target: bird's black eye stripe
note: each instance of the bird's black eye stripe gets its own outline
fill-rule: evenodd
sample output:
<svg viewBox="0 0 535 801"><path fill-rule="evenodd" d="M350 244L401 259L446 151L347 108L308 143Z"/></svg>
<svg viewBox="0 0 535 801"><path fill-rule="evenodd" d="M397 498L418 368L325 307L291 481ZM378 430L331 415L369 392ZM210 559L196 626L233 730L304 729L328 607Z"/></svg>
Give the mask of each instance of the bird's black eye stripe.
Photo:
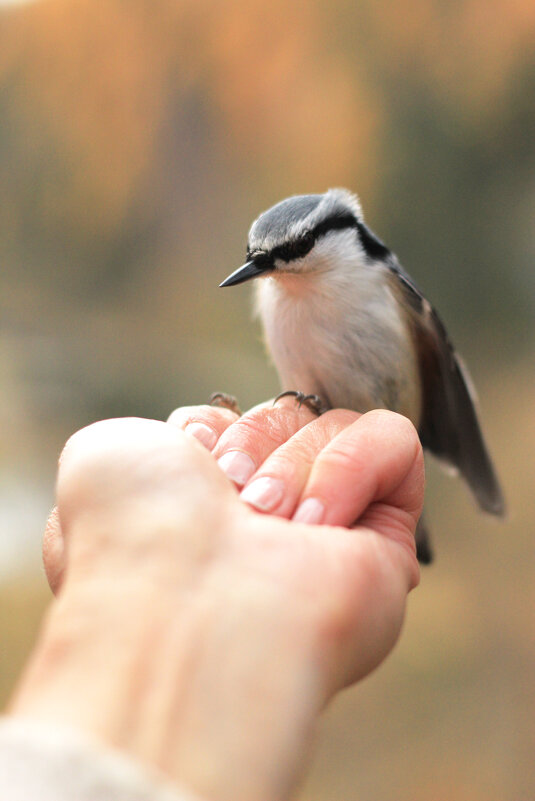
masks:
<svg viewBox="0 0 535 801"><path fill-rule="evenodd" d="M271 252L271 256L275 259L280 259L287 262L303 257L311 251L318 238L326 234L332 230L338 230L346 228L355 227L357 222L354 216L350 213L344 214L335 214L319 223L313 228L303 234L297 239L276 247Z"/></svg>
<svg viewBox="0 0 535 801"><path fill-rule="evenodd" d="M356 224L361 245L368 257L372 259L380 259L385 260L391 255L391 251L387 248L381 240L376 237L364 223L357 221Z"/></svg>
<svg viewBox="0 0 535 801"><path fill-rule="evenodd" d="M247 259L252 260L259 266L272 267L275 258L287 262L303 257L311 251L318 239L333 230L340 230L348 228L357 228L364 251L372 258L385 258L389 253L388 249L361 223L349 212L344 213L335 213L304 233L297 239L275 247L270 252L260 251L252 252L247 250Z"/></svg>
<svg viewBox="0 0 535 801"><path fill-rule="evenodd" d="M334 214L317 224L312 231L315 240L321 236L326 234L332 230L340 230L346 228L352 228L357 227L358 222L353 214L349 212L345 213Z"/></svg>
<svg viewBox="0 0 535 801"><path fill-rule="evenodd" d="M247 248L246 257L247 261L253 261L258 267L268 269L272 268L274 259L272 253L265 251L254 251L252 252Z"/></svg>
<svg viewBox="0 0 535 801"><path fill-rule="evenodd" d="M316 237L312 231L307 231L298 239L291 241L279 246L275 247L271 252L273 259L277 258L287 262L303 257L309 253L315 243Z"/></svg>

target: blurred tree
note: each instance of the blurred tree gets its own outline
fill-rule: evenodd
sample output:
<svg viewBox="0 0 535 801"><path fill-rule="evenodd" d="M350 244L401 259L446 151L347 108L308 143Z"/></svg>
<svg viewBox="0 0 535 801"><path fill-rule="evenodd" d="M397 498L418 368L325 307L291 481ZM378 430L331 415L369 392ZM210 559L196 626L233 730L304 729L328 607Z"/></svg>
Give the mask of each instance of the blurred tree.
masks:
<svg viewBox="0 0 535 801"><path fill-rule="evenodd" d="M436 0L402 0L394 7L385 3L273 2L268 11L261 0L170 2L105 0L96 7L92 0L45 0L25 7L4 9L0 17L0 256L0 301L4 328L51 339L50 356L41 370L72 390L60 392L79 418L118 410L128 401L137 411L163 408L176 397L196 398L219 369L253 401L276 384L265 364L241 294L222 299L216 284L242 256L247 227L255 214L288 193L322 190L330 185L345 184L360 192L370 224L388 241L472 351L508 359L512 348L529 341L521 332L533 322L534 306L528 207L532 208L533 70L532 42L535 25L532 3L472 0L454 4ZM35 374L31 353L21 346L21 377ZM240 370L235 348L252 361L249 381Z"/></svg>

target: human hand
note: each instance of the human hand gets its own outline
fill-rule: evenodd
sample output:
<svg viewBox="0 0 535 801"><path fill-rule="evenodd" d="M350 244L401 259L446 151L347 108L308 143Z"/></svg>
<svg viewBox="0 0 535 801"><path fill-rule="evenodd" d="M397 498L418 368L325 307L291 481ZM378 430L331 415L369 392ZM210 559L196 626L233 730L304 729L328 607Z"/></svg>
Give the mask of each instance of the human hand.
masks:
<svg viewBox="0 0 535 801"><path fill-rule="evenodd" d="M57 578L66 562L65 581L41 643L13 705L15 713L62 720L82 728L154 765L207 798L284 798L297 776L318 711L336 690L370 671L393 646L400 628L407 592L416 583L418 572L412 540L423 484L421 454L414 429L403 418L383 412L358 417L335 411L315 422L308 411L282 402L271 412L262 407L237 420L227 412L206 407L173 414L170 425L150 421L122 420L99 423L74 435L62 457L58 479L58 525L51 525L44 553L48 574ZM321 525L313 526L253 513L243 504L210 457L176 429L188 420L211 421L217 433L214 454L218 458L239 446L254 459L259 475L282 480L288 490L276 511L288 517L311 487L338 523L360 517L358 529ZM336 475L353 448L366 456L355 469L353 487L361 487L357 506L328 479L332 469ZM298 468L300 451L308 458L309 471ZM335 513L327 508L332 496Z"/></svg>
<svg viewBox="0 0 535 801"><path fill-rule="evenodd" d="M365 415L342 409L333 409L319 417L287 396L274 405L270 400L240 416L227 409L206 405L179 408L172 413L168 422L195 436L211 451L221 467L240 492L241 499L258 511L305 523L368 527L381 534L395 537L413 552L415 527L422 509L424 477L423 458L416 432L408 420L391 412L376 410Z"/></svg>

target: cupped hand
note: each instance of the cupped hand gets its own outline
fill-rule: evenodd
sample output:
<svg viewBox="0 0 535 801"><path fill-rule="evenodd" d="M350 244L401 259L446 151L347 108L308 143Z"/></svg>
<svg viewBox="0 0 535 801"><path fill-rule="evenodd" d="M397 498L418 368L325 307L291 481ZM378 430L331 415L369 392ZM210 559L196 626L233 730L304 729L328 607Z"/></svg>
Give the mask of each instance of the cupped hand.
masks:
<svg viewBox="0 0 535 801"><path fill-rule="evenodd" d="M384 535L397 536L409 549L414 550L413 534L422 508L424 477L423 458L419 441L413 426L405 417L381 409L363 415L344 409L331 410L319 417L291 397L259 405L240 417L229 410L206 405L180 408L172 413L168 422L197 437L213 454L219 465L240 492L241 499L258 511L305 523L344 526L371 526Z"/></svg>
<svg viewBox="0 0 535 801"><path fill-rule="evenodd" d="M256 407L240 417L227 410L203 405L174 411L168 423L135 419L103 421L73 435L61 456L57 486L58 508L49 521L43 556L50 583L60 593L38 652L15 701L14 712L52 716L81 727L155 765L207 798L285 797L279 789L292 787L306 752L316 716L336 690L363 677L383 659L397 641L408 595L419 577L413 535L423 500L423 455L415 429L404 417L380 410L363 415L337 409L316 418L311 411L287 398ZM102 653L106 653L106 671L99 667Z"/></svg>
<svg viewBox="0 0 535 801"><path fill-rule="evenodd" d="M396 603L382 619L389 622L384 631L399 631L406 592L418 584L419 570L415 556L414 533L423 502L424 474L422 450L414 427L405 417L379 409L363 415L347 410L332 410L319 417L290 397L261 404L240 416L227 409L207 405L179 408L171 414L167 424L141 420L105 421L78 432L67 445L60 462L59 486L84 486L85 504L91 497L91 482L105 474L110 455L121 468L105 485L109 498L115 499L119 517L128 513L128 493L135 512L135 527L155 525L153 499L140 517L142 498L164 492L179 500L182 512L189 507L192 520L212 510L213 522L196 528L205 532L223 519L223 507L236 511L240 522L225 534L232 541L245 529L247 547L240 541L253 570L266 571L268 563L276 581L289 576L296 595L301 587L314 592L314 607L319 611L325 596L330 610L337 607L343 620L335 623L334 628L354 623L355 606L377 605L383 590L391 601L395 585L400 589ZM67 562L61 519L56 508L49 518L43 546L45 567L52 589L59 591ZM178 427L194 437L213 455L221 471L183 442L171 472L162 470L168 482L162 486L160 473L170 457L166 449ZM355 680L377 665L396 639L391 632L369 660L351 661L349 672L339 671L341 684ZM76 494L74 503L63 501L63 519L83 508ZM262 551L267 536L274 559L265 561ZM135 473L136 485L128 486L131 477L127 468L138 461ZM263 513L246 516L247 509ZM391 569L398 581L386 577ZM109 502L103 512L110 518ZM221 470L231 481L224 483ZM120 493L119 483L127 482Z"/></svg>
<svg viewBox="0 0 535 801"><path fill-rule="evenodd" d="M359 619L369 623L366 634L360 624L355 630L354 647L376 637L377 650L373 654L365 648L359 651L362 660L350 655L345 669L337 671L338 686L358 679L378 664L393 644L401 625L404 594L419 582L419 570L415 556L414 532L422 508L424 485L424 462L419 438L411 422L398 414L378 409L363 415L348 410L334 409L318 417L307 407L286 396L275 403L268 401L240 416L229 410L206 405L178 408L167 421L198 438L211 452L244 501L257 512L272 532L279 531L272 516L291 520L295 528L283 529L281 560L292 562L292 543L304 534L311 564L299 563L307 573L309 587L319 590L331 567L337 566L327 582L326 594L341 614L332 628L344 632ZM383 601L395 599L386 615ZM401 585L398 581L402 563L405 571ZM321 606L319 592L315 599L318 610ZM383 608L377 617L370 610ZM337 608L337 596L343 599Z"/></svg>

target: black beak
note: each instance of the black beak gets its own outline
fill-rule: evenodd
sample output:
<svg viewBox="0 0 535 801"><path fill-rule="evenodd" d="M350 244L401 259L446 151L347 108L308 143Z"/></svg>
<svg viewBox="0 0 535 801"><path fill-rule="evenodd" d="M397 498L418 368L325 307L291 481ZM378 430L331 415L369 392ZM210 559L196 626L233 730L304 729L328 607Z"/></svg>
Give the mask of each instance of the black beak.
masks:
<svg viewBox="0 0 535 801"><path fill-rule="evenodd" d="M229 275L219 286L224 287L236 285L271 271L274 268L269 264L257 264L254 260L250 260L242 266Z"/></svg>

